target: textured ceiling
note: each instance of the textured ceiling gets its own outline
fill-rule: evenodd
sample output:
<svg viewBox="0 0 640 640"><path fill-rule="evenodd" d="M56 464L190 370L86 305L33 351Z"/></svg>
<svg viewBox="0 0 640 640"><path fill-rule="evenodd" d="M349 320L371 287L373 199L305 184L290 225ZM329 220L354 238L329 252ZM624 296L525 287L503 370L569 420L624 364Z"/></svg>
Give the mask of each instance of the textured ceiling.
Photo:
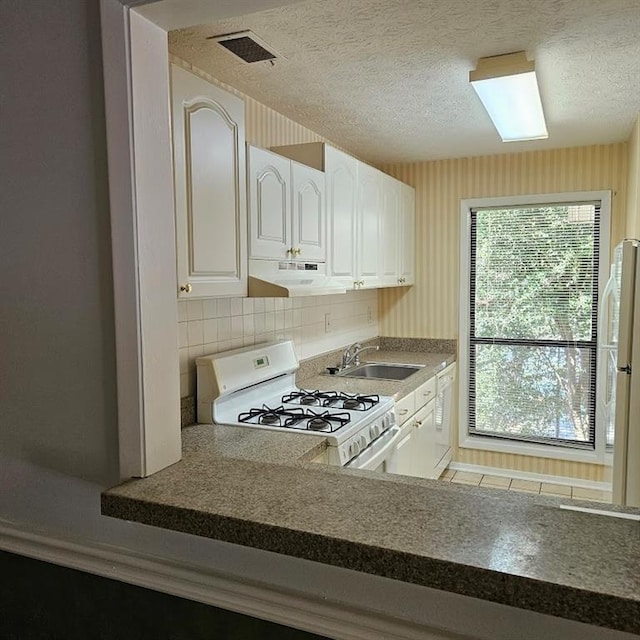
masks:
<svg viewBox="0 0 640 640"><path fill-rule="evenodd" d="M640 108L640 0L313 0L169 33L169 51L371 162L409 161L605 143L627 139ZM468 81L468 73L480 58L524 49L535 60L550 137L545 141L502 144ZM250 29L286 58L272 66L267 63L243 64L206 36Z"/></svg>

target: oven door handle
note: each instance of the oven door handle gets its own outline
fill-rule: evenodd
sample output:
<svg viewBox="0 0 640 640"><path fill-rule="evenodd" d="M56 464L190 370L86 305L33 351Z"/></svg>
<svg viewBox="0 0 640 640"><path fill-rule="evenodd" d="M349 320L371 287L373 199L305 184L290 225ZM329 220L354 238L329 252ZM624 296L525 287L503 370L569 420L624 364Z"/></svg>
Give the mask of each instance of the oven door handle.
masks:
<svg viewBox="0 0 640 640"><path fill-rule="evenodd" d="M343 466L355 469L375 469L382 461L390 456L390 449L394 448L401 435L401 431L398 426L393 426L359 454Z"/></svg>

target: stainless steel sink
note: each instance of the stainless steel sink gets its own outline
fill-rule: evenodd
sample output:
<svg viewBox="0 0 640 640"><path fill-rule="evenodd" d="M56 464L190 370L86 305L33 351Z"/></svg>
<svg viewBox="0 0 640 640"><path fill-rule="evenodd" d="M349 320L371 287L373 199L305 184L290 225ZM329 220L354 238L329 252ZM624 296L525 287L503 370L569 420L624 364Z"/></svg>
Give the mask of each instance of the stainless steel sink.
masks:
<svg viewBox="0 0 640 640"><path fill-rule="evenodd" d="M425 366L424 365L387 363L368 363L340 371L335 375L345 377L352 377L374 379L401 380L405 379Z"/></svg>

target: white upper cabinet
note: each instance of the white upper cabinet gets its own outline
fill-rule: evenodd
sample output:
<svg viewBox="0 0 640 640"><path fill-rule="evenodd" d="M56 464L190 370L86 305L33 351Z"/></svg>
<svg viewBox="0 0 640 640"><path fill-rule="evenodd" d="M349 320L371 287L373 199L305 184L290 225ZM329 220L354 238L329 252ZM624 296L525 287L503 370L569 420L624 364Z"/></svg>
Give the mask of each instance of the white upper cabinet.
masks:
<svg viewBox="0 0 640 640"><path fill-rule="evenodd" d="M377 287L381 285L380 273L381 269L380 241L381 231L383 199L383 173L368 165L361 163L358 167L358 203L357 222L356 271L355 276L357 283L357 288L366 288Z"/></svg>
<svg viewBox="0 0 640 640"><path fill-rule="evenodd" d="M250 258L283 259L290 257L291 243L291 198L290 161L284 157L256 147L248 146L248 165L250 228Z"/></svg>
<svg viewBox="0 0 640 640"><path fill-rule="evenodd" d="M323 172L292 161L291 166L292 194L292 228L293 240L292 245L296 258L307 261L325 262L327 253L326 240L326 225L325 177Z"/></svg>
<svg viewBox="0 0 640 640"><path fill-rule="evenodd" d="M400 283L400 265L402 226L402 184L390 176L383 174L383 198L381 223L380 253L382 286L394 286Z"/></svg>
<svg viewBox="0 0 640 640"><path fill-rule="evenodd" d="M354 286L356 268L355 255L356 249L357 193L359 163L356 159L331 147L325 146L325 173L327 193L329 245L328 268L328 274L342 282L349 287Z"/></svg>
<svg viewBox="0 0 640 640"><path fill-rule="evenodd" d="M241 99L211 84L179 67L172 65L172 105L178 289L178 297L247 296L245 147L244 142L244 104Z"/></svg>
<svg viewBox="0 0 640 640"><path fill-rule="evenodd" d="M381 277L383 286L401 286L414 284L415 278L415 189L385 174L384 179L381 242Z"/></svg>
<svg viewBox="0 0 640 640"><path fill-rule="evenodd" d="M294 162L283 156L266 150L248 145L248 164L250 227L250 259L296 260L322 262L326 261L326 220L325 181L323 172Z"/></svg>
<svg viewBox="0 0 640 640"><path fill-rule="evenodd" d="M399 284L404 285L412 285L415 281L415 245L416 241L415 214L415 189L407 184L400 183L401 194L400 219L399 280Z"/></svg>
<svg viewBox="0 0 640 640"><path fill-rule="evenodd" d="M278 153L315 169L324 171L326 185L327 213L327 274L350 288L360 288L411 285L415 281L415 192L413 188L378 170L324 143L318 142L274 147Z"/></svg>

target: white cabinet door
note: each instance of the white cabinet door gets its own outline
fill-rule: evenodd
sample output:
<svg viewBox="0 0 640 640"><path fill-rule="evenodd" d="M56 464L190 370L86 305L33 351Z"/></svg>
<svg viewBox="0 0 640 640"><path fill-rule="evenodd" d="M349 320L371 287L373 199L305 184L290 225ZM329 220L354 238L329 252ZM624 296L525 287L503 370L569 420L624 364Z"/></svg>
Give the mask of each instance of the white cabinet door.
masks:
<svg viewBox="0 0 640 640"><path fill-rule="evenodd" d="M431 478L435 462L435 402L431 401L416 413L414 420L414 426L415 430L413 450L414 450L414 463L412 475L425 478Z"/></svg>
<svg viewBox="0 0 640 640"><path fill-rule="evenodd" d="M360 163L358 167L358 206L357 249L356 278L359 288L379 287L381 281L380 274L381 269L380 248L380 234L382 203L382 193L383 173L368 165Z"/></svg>
<svg viewBox="0 0 640 640"><path fill-rule="evenodd" d="M399 284L402 213L402 194L401 183L384 173L383 177L380 248L381 270L381 281L384 286L393 286Z"/></svg>
<svg viewBox="0 0 640 640"><path fill-rule="evenodd" d="M400 284L405 285L415 284L415 245L416 239L415 216L415 192L414 188L401 183L401 198L400 253L400 266L399 270Z"/></svg>
<svg viewBox="0 0 640 640"><path fill-rule="evenodd" d="M326 258L326 213L325 190L325 176L323 172L317 170L295 162L291 162L292 200L292 246L296 251L295 258L300 260L324 262Z"/></svg>
<svg viewBox="0 0 640 640"><path fill-rule="evenodd" d="M245 147L244 142L244 104L242 100L172 64L172 114L175 192L177 265L179 297L247 296Z"/></svg>
<svg viewBox="0 0 640 640"><path fill-rule="evenodd" d="M401 435L396 448L395 469L395 473L403 475L414 475L413 471L415 467L413 446L414 442L414 431L413 420L410 420L401 427L402 435Z"/></svg>
<svg viewBox="0 0 640 640"><path fill-rule="evenodd" d="M291 228L291 164L290 160L272 152L248 145L249 210L250 214L250 258L275 259L287 259L291 257L290 251L292 247Z"/></svg>
<svg viewBox="0 0 640 640"><path fill-rule="evenodd" d="M438 374L436 386L437 390L435 414L435 463L436 465L450 452L452 444L452 434L455 422L455 414L454 397L458 394L455 394L456 364L454 363Z"/></svg>
<svg viewBox="0 0 640 640"><path fill-rule="evenodd" d="M353 286L355 279L355 261L357 205L358 160L326 145L325 150L325 169L327 196L327 207L329 238L328 251L328 274L349 287Z"/></svg>

